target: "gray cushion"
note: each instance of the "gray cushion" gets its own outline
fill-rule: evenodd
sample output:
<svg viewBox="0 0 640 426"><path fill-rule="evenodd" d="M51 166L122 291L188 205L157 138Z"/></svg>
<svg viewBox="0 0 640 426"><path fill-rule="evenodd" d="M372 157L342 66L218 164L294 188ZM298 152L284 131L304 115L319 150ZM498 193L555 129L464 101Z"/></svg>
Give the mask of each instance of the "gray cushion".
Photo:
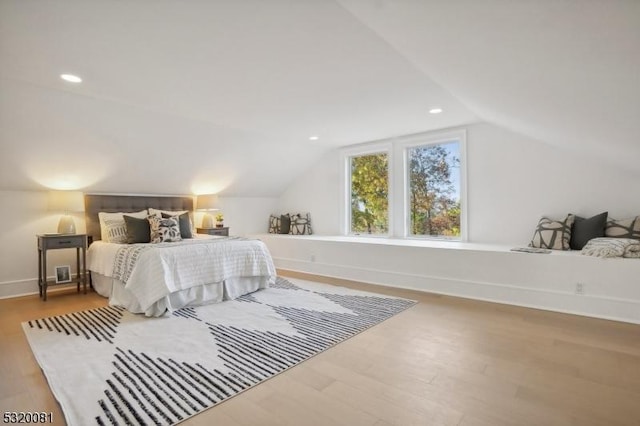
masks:
<svg viewBox="0 0 640 426"><path fill-rule="evenodd" d="M570 248L573 250L581 250L587 243L590 239L602 237L605 235L605 227L607 222L608 212L604 212L602 213L587 219L577 216L575 218L571 233Z"/></svg>
<svg viewBox="0 0 640 426"><path fill-rule="evenodd" d="M287 214L285 215L281 215L280 218L280 226L279 233L282 234L289 234L290 232L291 223L291 219L289 215Z"/></svg>
<svg viewBox="0 0 640 426"><path fill-rule="evenodd" d="M126 215L123 216L125 222L126 230L126 241L128 244L141 243L150 243L150 226L149 222L146 218L142 219Z"/></svg>

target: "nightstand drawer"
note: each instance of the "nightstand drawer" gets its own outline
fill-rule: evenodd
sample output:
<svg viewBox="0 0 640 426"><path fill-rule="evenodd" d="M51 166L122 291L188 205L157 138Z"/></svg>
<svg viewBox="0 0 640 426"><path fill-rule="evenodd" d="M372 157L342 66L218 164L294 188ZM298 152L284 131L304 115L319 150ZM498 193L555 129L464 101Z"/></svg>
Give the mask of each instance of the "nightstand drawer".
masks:
<svg viewBox="0 0 640 426"><path fill-rule="evenodd" d="M48 236L39 240L42 245L41 249L49 249L72 248L81 248L86 246L86 235L62 235L60 236Z"/></svg>
<svg viewBox="0 0 640 426"><path fill-rule="evenodd" d="M229 234L229 227L221 227L219 228L197 228L197 233L200 234L204 234L222 236L228 236Z"/></svg>

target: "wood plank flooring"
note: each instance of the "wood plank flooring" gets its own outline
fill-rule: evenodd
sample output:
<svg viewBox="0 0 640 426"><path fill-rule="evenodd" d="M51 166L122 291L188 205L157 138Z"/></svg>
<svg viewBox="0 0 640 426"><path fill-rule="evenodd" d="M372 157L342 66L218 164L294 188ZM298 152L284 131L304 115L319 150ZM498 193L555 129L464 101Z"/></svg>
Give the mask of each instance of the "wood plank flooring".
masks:
<svg viewBox="0 0 640 426"><path fill-rule="evenodd" d="M281 275L322 281L343 286L418 300L419 304L373 328L183 423L187 425L369 425L374 426L403 425L585 425L640 425L640 326L537 310L389 288L280 271ZM33 296L0 301L0 411L53 411L54 424L64 424L63 416L31 352L20 326L21 321L106 305L106 300L95 294L77 294L75 289L52 293L46 303Z"/></svg>

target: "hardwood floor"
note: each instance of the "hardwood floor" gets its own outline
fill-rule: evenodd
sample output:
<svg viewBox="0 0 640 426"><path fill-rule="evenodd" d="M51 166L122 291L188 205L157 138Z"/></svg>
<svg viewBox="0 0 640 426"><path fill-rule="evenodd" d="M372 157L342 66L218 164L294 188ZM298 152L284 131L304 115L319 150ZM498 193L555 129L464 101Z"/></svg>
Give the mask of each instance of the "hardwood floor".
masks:
<svg viewBox="0 0 640 426"><path fill-rule="evenodd" d="M353 288L419 300L419 304L309 360L183 423L187 425L430 425L640 425L640 325L636 325L369 285L279 271L284 276L308 278ZM19 323L26 320L105 305L107 301L93 293L85 295L69 291L53 293L46 303L33 296L0 301L0 408L4 411L52 411L55 424L64 424L62 414L31 352Z"/></svg>

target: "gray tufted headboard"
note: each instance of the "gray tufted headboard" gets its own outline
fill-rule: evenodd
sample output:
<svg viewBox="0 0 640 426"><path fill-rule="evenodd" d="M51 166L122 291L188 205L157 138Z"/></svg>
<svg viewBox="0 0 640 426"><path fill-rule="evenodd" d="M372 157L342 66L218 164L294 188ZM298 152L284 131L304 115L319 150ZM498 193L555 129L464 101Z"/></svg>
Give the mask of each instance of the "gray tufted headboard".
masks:
<svg viewBox="0 0 640 426"><path fill-rule="evenodd" d="M188 210L192 216L193 208L193 197L187 196L141 196L119 195L85 194L84 197L85 209L86 231L88 236L92 237L93 241L101 240L101 231L98 216L98 212L134 212L150 208L175 211Z"/></svg>

